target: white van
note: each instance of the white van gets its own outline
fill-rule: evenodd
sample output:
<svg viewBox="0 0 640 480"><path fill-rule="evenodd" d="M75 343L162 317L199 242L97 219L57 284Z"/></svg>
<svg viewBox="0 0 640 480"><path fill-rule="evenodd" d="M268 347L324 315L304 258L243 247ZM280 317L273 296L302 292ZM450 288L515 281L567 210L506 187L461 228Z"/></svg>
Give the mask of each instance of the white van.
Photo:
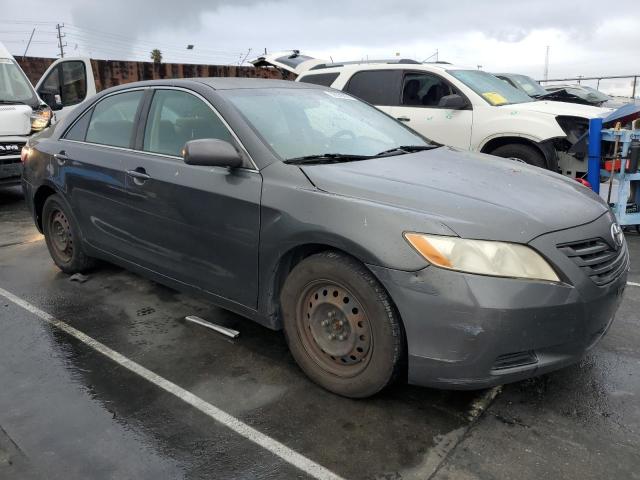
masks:
<svg viewBox="0 0 640 480"><path fill-rule="evenodd" d="M31 134L42 130L49 125L52 117L52 111L38 96L28 79L13 57L4 46L0 43L0 186L20 183L21 167L20 156L22 148Z"/></svg>
<svg viewBox="0 0 640 480"><path fill-rule="evenodd" d="M589 119L608 115L613 110L603 108L552 101L535 101L527 95L487 72L456 66L446 63L424 63L406 59L329 63L293 52L261 56L251 62L256 66L271 66L298 75L296 81L318 84L345 91L368 102L401 121L431 140L449 146L522 160L527 163L574 176L581 176L587 171L587 162L583 155L570 155L569 150L588 129Z"/></svg>
<svg viewBox="0 0 640 480"><path fill-rule="evenodd" d="M34 88L10 52L0 42L0 187L20 183L22 165L20 159L21 151L30 136L41 131L70 111L74 106L96 92L95 84L90 60L85 58L61 59L51 65Z"/></svg>

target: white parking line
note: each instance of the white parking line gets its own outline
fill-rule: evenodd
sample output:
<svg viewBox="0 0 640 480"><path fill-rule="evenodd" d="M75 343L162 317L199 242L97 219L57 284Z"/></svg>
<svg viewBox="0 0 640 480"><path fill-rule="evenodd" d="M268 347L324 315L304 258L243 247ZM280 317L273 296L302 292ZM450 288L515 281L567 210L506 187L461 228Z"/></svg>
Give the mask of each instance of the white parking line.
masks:
<svg viewBox="0 0 640 480"><path fill-rule="evenodd" d="M342 478L324 467L316 463L279 442L247 425L238 419L214 406L195 395L122 355L64 322L41 310L35 306L5 290L0 287L0 295L35 315L44 321L68 334L109 358L125 368L133 372L166 391L174 395L233 431L279 457L286 462L296 467L314 478L321 480L342 480Z"/></svg>
<svg viewBox="0 0 640 480"><path fill-rule="evenodd" d="M640 287L640 283L628 281L627 284L627 285L631 286Z"/></svg>

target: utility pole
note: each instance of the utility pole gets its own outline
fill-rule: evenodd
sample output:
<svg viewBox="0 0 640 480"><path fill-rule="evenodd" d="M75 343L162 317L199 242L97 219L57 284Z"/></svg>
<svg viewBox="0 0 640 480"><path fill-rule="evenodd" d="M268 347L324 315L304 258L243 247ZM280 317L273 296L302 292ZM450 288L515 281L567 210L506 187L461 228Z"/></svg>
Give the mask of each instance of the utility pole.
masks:
<svg viewBox="0 0 640 480"><path fill-rule="evenodd" d="M546 46L545 64L544 71L544 79L545 81L548 80L549 60L549 58L550 46Z"/></svg>
<svg viewBox="0 0 640 480"><path fill-rule="evenodd" d="M245 62L249 55L252 49L250 48L249 48L246 54L242 60L240 61L239 66L241 65Z"/></svg>
<svg viewBox="0 0 640 480"><path fill-rule="evenodd" d="M61 24L57 24L56 28L57 28L58 45L60 50L60 54L59 54L61 58L64 58L64 49L67 45L66 42L63 46L62 39L66 36L60 32L62 27L63 29L64 25L65 24L59 25Z"/></svg>
<svg viewBox="0 0 640 480"><path fill-rule="evenodd" d="M27 45L23 54L22 59L24 60L25 57L27 53L29 47L32 41L33 37L35 33L36 28L34 27L31 34Z"/></svg>

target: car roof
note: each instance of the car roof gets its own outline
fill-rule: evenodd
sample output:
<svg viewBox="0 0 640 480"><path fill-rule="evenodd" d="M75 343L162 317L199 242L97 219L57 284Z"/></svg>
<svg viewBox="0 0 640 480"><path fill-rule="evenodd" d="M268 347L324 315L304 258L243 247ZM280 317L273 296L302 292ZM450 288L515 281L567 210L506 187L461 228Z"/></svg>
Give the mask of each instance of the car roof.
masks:
<svg viewBox="0 0 640 480"><path fill-rule="evenodd" d="M217 77L195 77L191 78L183 78L141 81L122 84L102 91L100 93L139 87L160 86L189 87L196 84L208 86L215 90L252 89L279 88L306 89L312 88L326 89L326 87L312 84L302 84L287 80L281 80L257 78Z"/></svg>
<svg viewBox="0 0 640 480"><path fill-rule="evenodd" d="M299 88L301 84L288 80L281 80L257 78L218 77L205 77L199 78L188 79L201 83L206 84L217 90L238 89L278 88Z"/></svg>
<svg viewBox="0 0 640 480"><path fill-rule="evenodd" d="M463 66L446 63L429 63L398 61L357 61L353 62L349 62L321 65L312 68L302 73L301 76L313 75L325 73L348 71L353 72L367 70L400 70L421 70L435 72L439 72L447 70L467 70L472 68Z"/></svg>

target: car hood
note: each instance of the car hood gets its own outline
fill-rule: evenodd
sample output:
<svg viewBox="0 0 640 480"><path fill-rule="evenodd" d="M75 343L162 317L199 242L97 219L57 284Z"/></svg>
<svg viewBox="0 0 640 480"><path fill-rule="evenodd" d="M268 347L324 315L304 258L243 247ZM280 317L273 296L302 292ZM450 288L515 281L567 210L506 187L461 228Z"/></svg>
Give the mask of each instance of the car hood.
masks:
<svg viewBox="0 0 640 480"><path fill-rule="evenodd" d="M306 165L300 167L317 188L330 193L352 197L414 211L448 227L462 237L526 243L539 235L591 222L608 210L603 201L589 189L573 180L551 172L508 159L443 147L412 154L336 164Z"/></svg>
<svg viewBox="0 0 640 480"><path fill-rule="evenodd" d="M31 124L30 117L32 112L32 108L26 105L18 104L19 105L0 104L0 136L19 136L28 135L31 131Z"/></svg>
<svg viewBox="0 0 640 480"><path fill-rule="evenodd" d="M585 118L592 118L603 117L609 114L614 109L597 107L586 105L552 101L534 101L523 103L498 107L512 110L536 112L554 115L573 116Z"/></svg>

